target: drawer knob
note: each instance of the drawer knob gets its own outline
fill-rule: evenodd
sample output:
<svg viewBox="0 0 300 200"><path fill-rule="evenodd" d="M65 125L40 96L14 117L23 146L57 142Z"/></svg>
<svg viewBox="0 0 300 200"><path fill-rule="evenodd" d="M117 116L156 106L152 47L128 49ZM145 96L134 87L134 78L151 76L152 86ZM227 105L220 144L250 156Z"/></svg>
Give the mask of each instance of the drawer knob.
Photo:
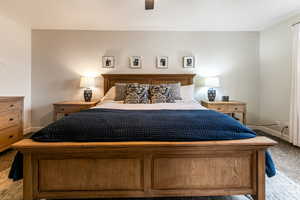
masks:
<svg viewBox="0 0 300 200"><path fill-rule="evenodd" d="M11 103L10 107L14 107L13 103L12 105Z"/></svg>
<svg viewBox="0 0 300 200"><path fill-rule="evenodd" d="M235 110L238 110L238 108L235 108Z"/></svg>
<svg viewBox="0 0 300 200"><path fill-rule="evenodd" d="M15 119L11 118L10 117L9 121L13 121Z"/></svg>
<svg viewBox="0 0 300 200"><path fill-rule="evenodd" d="M10 134L9 138L13 138L15 136L11 135Z"/></svg>
<svg viewBox="0 0 300 200"><path fill-rule="evenodd" d="M217 108L217 110L221 110L221 108Z"/></svg>

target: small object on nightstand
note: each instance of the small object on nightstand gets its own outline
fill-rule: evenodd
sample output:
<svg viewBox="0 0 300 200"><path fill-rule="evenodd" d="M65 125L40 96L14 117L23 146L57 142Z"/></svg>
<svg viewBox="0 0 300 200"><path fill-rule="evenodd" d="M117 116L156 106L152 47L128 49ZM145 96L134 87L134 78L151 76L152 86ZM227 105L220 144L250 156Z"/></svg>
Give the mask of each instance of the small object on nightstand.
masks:
<svg viewBox="0 0 300 200"><path fill-rule="evenodd" d="M222 101L228 102L229 100L229 96L222 96Z"/></svg>
<svg viewBox="0 0 300 200"><path fill-rule="evenodd" d="M209 109L217 111L222 113L227 114L241 122L241 123L246 124L246 118L247 108L247 104L243 102L237 101L227 101L229 102L223 101L216 101L212 102L208 101L201 101L201 105Z"/></svg>
<svg viewBox="0 0 300 200"><path fill-rule="evenodd" d="M208 87L209 87L208 92L208 100L211 101L215 101L216 95L216 90L213 88L220 87L220 82L218 77L209 77L205 79L205 86Z"/></svg>
<svg viewBox="0 0 300 200"><path fill-rule="evenodd" d="M81 77L80 86L80 87L85 88L84 93L84 98L86 102L91 102L92 96L92 90L91 88L95 86L95 77Z"/></svg>
<svg viewBox="0 0 300 200"><path fill-rule="evenodd" d="M77 101L66 101L55 103L53 105L54 108L53 119L55 122L58 118L58 114L62 114L65 116L72 113L79 112L83 110L85 110L95 106L100 102L100 100L96 100L96 101L87 102Z"/></svg>

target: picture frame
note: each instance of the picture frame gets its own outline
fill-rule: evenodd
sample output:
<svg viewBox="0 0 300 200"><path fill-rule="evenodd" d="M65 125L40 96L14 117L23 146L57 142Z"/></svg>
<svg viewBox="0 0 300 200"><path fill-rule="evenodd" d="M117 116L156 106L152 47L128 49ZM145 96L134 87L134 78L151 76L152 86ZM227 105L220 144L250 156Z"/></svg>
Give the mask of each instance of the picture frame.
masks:
<svg viewBox="0 0 300 200"><path fill-rule="evenodd" d="M129 67L133 69L141 69L142 67L142 57L140 56L133 56L129 57Z"/></svg>
<svg viewBox="0 0 300 200"><path fill-rule="evenodd" d="M183 57L183 68L195 68L195 57L193 56L187 56Z"/></svg>
<svg viewBox="0 0 300 200"><path fill-rule="evenodd" d="M114 68L115 66L115 57L113 56L103 56L102 59L102 67L105 68Z"/></svg>
<svg viewBox="0 0 300 200"><path fill-rule="evenodd" d="M168 61L169 63L168 58L167 56L157 56L156 65L157 68L160 69L168 69Z"/></svg>

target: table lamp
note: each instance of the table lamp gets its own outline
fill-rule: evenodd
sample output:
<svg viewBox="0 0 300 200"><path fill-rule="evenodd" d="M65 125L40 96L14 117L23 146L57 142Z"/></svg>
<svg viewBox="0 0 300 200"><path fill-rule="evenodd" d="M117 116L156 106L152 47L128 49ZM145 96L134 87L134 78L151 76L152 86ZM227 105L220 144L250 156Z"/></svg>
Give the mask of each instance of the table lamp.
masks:
<svg viewBox="0 0 300 200"><path fill-rule="evenodd" d="M85 102L91 102L92 96L92 89L90 88L95 87L95 77L89 77L83 76L85 77L81 77L80 83L80 87L83 88L85 88L84 92L84 96Z"/></svg>
<svg viewBox="0 0 300 200"><path fill-rule="evenodd" d="M211 101L215 101L216 95L216 90L214 88L220 87L220 82L219 77L207 77L209 78L205 78L204 85L207 87L209 87L208 92L208 100Z"/></svg>

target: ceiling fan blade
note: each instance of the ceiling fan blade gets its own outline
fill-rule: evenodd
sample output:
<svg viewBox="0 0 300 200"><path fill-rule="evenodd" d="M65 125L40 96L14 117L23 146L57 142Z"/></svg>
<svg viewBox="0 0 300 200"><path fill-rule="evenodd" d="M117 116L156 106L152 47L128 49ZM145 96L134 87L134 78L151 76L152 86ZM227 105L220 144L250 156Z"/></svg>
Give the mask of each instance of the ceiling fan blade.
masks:
<svg viewBox="0 0 300 200"><path fill-rule="evenodd" d="M145 8L146 10L150 10L154 9L154 0L145 0Z"/></svg>

